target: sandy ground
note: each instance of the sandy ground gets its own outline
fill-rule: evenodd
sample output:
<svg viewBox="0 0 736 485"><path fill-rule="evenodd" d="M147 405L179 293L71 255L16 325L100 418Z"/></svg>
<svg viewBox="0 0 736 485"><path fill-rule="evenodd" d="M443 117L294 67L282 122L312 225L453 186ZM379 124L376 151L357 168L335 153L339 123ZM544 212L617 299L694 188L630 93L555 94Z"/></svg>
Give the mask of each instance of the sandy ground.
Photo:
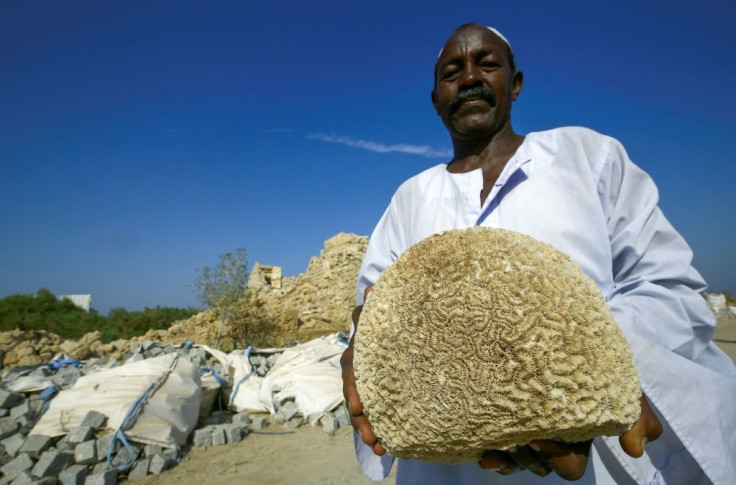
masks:
<svg viewBox="0 0 736 485"><path fill-rule="evenodd" d="M190 451L178 466L161 474L127 482L132 484L181 485L206 485L252 483L263 485L277 484L330 485L348 484L365 485L377 483L363 476L353 452L352 429L341 428L333 437L325 434L321 427L306 426L297 429L293 434L276 435L252 434L239 443L203 449L195 448ZM391 485L395 484L395 467L388 478L380 483ZM284 431L281 427L271 426L263 432Z"/></svg>
<svg viewBox="0 0 736 485"><path fill-rule="evenodd" d="M293 434L275 435L251 434L240 443L204 449L193 448L178 466L158 476L152 476L129 482L137 484L176 485L213 485L223 483L257 483L261 485L280 484L327 485L349 484L361 485L374 483L362 474L353 453L352 432L342 428L335 436L327 436L321 428L305 426L296 430ZM736 362L736 319L722 319L719 323L715 336L716 343ZM391 485L395 484L395 467L386 481L380 483ZM283 428L271 427L265 431L279 431Z"/></svg>
<svg viewBox="0 0 736 485"><path fill-rule="evenodd" d="M726 319L719 319L715 334L714 335L714 340L717 345L736 362L736 318L730 318Z"/></svg>

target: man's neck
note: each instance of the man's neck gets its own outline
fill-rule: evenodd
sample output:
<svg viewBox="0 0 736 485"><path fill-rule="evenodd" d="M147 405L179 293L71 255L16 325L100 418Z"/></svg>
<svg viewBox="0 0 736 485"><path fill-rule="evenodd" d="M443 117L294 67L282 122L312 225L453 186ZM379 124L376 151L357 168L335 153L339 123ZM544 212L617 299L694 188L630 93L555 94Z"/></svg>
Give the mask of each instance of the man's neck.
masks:
<svg viewBox="0 0 736 485"><path fill-rule="evenodd" d="M468 140L453 138L454 157L448 168L450 172L461 173L483 168L484 178L495 175L494 180L499 176L508 161L516 151L523 141L524 137L515 133L508 122L502 129L487 138Z"/></svg>
<svg viewBox="0 0 736 485"><path fill-rule="evenodd" d="M452 162L448 165L447 170L452 173L464 173L481 168L483 175L483 188L480 194L480 205L484 204L493 186L502 172L506 164L515 153L525 138L515 133L509 122L500 130L487 139L469 140L453 139L454 155Z"/></svg>

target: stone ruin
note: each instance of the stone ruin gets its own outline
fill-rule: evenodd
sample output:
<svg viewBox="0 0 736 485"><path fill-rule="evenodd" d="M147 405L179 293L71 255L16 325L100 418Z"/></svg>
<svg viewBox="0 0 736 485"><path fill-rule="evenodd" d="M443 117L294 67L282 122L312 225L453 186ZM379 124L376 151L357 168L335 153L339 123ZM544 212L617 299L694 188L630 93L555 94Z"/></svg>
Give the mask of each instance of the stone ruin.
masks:
<svg viewBox="0 0 736 485"><path fill-rule="evenodd" d="M305 272L296 277L283 277L280 267L255 263L247 286L253 291L252 305L272 327L270 334L263 337L258 345L282 345L296 341L304 341L338 331L349 331L351 314L355 304L355 285L362 260L368 244L368 237L345 233L341 233L326 241L319 256L312 257Z"/></svg>

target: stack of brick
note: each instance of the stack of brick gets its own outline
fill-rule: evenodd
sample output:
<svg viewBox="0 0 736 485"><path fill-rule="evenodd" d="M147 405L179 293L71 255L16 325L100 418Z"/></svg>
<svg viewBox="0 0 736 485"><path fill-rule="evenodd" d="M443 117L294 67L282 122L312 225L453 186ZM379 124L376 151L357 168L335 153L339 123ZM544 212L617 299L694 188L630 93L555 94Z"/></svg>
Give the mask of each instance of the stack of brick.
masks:
<svg viewBox="0 0 736 485"><path fill-rule="evenodd" d="M89 411L83 421L63 436L57 438L29 433L44 410L45 402L40 392L13 392L0 385L0 482L18 485L26 483L97 484L113 484L122 478L134 478L159 473L176 465L181 458L178 450L133 443L131 448L122 447L120 440L115 440L110 430L105 428L106 416L96 411ZM223 374L222 365L201 348L188 345L177 347L152 341L142 341L133 346L123 362L108 358L96 358L64 365L42 365L5 372L6 382L22 377L31 376L47 379L58 390L71 388L80 376L99 370L172 353L191 361L203 372L212 371ZM234 414L216 410L211 412L192 436L193 446L212 446L238 442L248 435L252 423L248 413ZM267 426L267 418L257 415L253 420L253 427L260 428ZM275 361L275 357L264 359L262 366L269 370ZM225 375L226 384L232 386L231 378Z"/></svg>

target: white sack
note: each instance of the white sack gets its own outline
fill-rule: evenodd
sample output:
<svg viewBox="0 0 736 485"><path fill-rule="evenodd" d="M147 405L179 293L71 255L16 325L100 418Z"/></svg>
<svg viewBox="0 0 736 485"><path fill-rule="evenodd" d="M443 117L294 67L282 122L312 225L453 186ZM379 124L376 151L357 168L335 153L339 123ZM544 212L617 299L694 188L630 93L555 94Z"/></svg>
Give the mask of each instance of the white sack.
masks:
<svg viewBox="0 0 736 485"><path fill-rule="evenodd" d="M279 357L270 371L263 380L260 392L260 400L271 414L275 414L275 403L279 403L288 398L293 398L299 412L310 420L315 420L321 415L337 406L343 400L341 371L339 361L341 355L347 346L338 338L338 333L325 337L321 337L300 345L285 350Z"/></svg>
<svg viewBox="0 0 736 485"><path fill-rule="evenodd" d="M185 359L179 359L174 353L161 356L105 370L80 377L72 388L62 391L52 400L49 408L30 433L55 437L65 434L80 423L86 413L92 409L108 416L107 429L117 430L131 411L136 403L152 384L156 390L142 406L131 428L124 431L129 440L172 448L185 444L188 436L196 425L201 393L199 376L193 364Z"/></svg>
<svg viewBox="0 0 736 485"><path fill-rule="evenodd" d="M225 375L232 376L233 388L223 390L228 397L228 407L235 412L247 411L256 412L265 412L268 410L264 404L259 401L259 394L262 378L254 374L248 358L249 354L249 350L235 350L228 354L218 350L205 346L199 346L219 361L223 367Z"/></svg>

